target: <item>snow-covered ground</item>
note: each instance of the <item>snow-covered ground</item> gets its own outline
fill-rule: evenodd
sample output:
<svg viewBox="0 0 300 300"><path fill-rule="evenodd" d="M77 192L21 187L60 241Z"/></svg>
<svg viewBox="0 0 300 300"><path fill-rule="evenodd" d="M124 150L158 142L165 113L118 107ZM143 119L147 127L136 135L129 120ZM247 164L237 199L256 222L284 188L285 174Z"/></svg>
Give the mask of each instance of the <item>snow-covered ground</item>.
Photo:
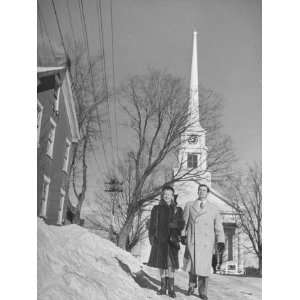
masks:
<svg viewBox="0 0 300 300"><path fill-rule="evenodd" d="M76 299L81 300L122 299L126 300L145 299L171 299L167 296L156 296L156 291L160 285L160 281L157 270L140 264L132 255L122 250L109 241L102 238L77 225L72 225L61 227L45 225L42 220L38 219L38 299L49 300L59 300ZM253 278L212 275L209 282L209 299L220 300L229 300L245 299L252 300L261 299L261 279ZM175 280L177 299L200 299L194 296L189 297L185 295L187 284L187 274L181 271L177 271Z"/></svg>

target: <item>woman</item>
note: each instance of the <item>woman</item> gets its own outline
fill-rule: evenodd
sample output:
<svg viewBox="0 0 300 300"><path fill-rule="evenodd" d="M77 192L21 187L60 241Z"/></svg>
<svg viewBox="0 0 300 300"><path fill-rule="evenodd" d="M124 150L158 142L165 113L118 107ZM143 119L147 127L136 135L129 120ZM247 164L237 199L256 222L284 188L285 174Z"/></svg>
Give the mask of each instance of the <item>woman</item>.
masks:
<svg viewBox="0 0 300 300"><path fill-rule="evenodd" d="M161 202L152 208L149 227L149 237L151 246L151 250L148 265L160 269L161 283L161 288L157 293L161 295L166 294L167 289L170 297L175 298L176 296L174 289L174 270L179 268L178 256L180 235L181 231L184 227L183 210L179 207L177 207L173 187L167 186L162 189Z"/></svg>

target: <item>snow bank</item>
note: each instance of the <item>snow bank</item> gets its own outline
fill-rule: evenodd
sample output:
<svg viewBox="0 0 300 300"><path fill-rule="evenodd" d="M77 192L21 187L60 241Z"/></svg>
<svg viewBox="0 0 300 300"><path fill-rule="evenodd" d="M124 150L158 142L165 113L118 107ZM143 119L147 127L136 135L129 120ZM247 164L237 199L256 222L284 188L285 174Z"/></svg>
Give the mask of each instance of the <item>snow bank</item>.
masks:
<svg viewBox="0 0 300 300"><path fill-rule="evenodd" d="M122 250L109 241L102 238L77 225L72 225L61 227L46 225L42 220L38 219L38 299L48 300L85 299L117 299L134 299L156 298L154 291L142 289L136 282L136 274L141 273L142 267L138 261L129 253Z"/></svg>

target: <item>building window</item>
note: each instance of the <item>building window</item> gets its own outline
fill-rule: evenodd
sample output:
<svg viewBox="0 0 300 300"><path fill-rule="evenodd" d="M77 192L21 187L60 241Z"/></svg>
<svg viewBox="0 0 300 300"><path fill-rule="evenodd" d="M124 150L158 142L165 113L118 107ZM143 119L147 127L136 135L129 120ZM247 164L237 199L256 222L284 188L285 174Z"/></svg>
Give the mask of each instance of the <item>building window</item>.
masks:
<svg viewBox="0 0 300 300"><path fill-rule="evenodd" d="M197 168L198 166L198 158L197 154L192 154L188 153L187 162L187 167L190 168Z"/></svg>
<svg viewBox="0 0 300 300"><path fill-rule="evenodd" d="M60 92L61 88L60 87L56 87L54 90L54 104L53 109L55 113L58 113L59 109L59 104Z"/></svg>
<svg viewBox="0 0 300 300"><path fill-rule="evenodd" d="M55 113L58 113L59 109L59 102L61 87L60 89L61 85L61 81L60 76L59 74L56 74L55 77L54 95L54 104L53 109Z"/></svg>
<svg viewBox="0 0 300 300"><path fill-rule="evenodd" d="M71 146L71 142L67 139L66 140L65 151L63 165L63 171L68 172L69 159Z"/></svg>
<svg viewBox="0 0 300 300"><path fill-rule="evenodd" d="M63 222L63 213L65 197L65 193L64 189L61 188L60 191L60 200L58 213L58 217L57 224L61 225Z"/></svg>
<svg viewBox="0 0 300 300"><path fill-rule="evenodd" d="M43 107L39 101L38 99L37 101L37 144L39 148L40 133L41 127L41 126L43 111Z"/></svg>
<svg viewBox="0 0 300 300"><path fill-rule="evenodd" d="M50 128L48 136L47 145L47 155L51 158L53 158L53 151L55 138L56 124L54 120L50 117Z"/></svg>
<svg viewBox="0 0 300 300"><path fill-rule="evenodd" d="M50 178L45 175L44 174L44 179L42 189L41 202L40 213L40 217L46 218L47 209L47 205L49 190L50 182L51 182Z"/></svg>

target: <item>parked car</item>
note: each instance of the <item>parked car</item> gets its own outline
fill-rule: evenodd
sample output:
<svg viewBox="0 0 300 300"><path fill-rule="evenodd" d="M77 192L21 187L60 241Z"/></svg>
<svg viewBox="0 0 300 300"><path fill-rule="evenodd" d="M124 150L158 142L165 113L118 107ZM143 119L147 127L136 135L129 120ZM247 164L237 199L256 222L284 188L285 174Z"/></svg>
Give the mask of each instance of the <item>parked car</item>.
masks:
<svg viewBox="0 0 300 300"><path fill-rule="evenodd" d="M238 264L234 261L227 261L221 265L220 269L217 273L224 275L243 275L245 274L244 269L243 267L238 268Z"/></svg>

